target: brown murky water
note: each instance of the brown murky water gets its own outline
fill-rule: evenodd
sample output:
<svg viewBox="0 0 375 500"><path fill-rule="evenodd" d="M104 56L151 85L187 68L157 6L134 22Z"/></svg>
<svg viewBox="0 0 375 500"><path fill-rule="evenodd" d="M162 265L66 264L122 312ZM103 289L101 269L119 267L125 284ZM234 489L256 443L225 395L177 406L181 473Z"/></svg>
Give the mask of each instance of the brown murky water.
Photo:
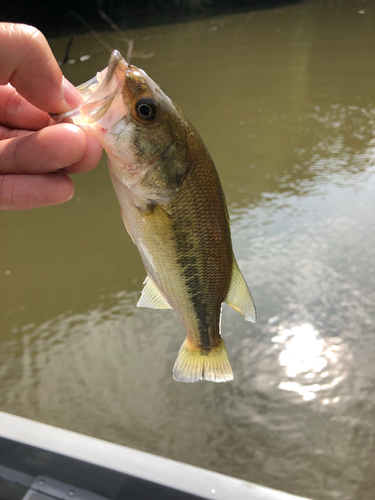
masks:
<svg viewBox="0 0 375 500"><path fill-rule="evenodd" d="M2 213L0 219L1 252L0 263L0 409L6 411L319 500L372 500L375 496L375 197L375 3L350 1L310 1L291 7L226 16L183 24L134 30L135 51L154 52L153 58L132 60L155 78L188 115L202 135L216 163L228 199L236 254L254 295L260 320L252 326L228 307L224 307L222 328L235 371L234 383L186 385L172 381L172 367L183 337L183 328L174 312L135 308L145 274L138 254L125 231L104 160L93 173L76 176L76 196L66 205L22 213ZM65 75L78 85L106 66L109 53L89 35L75 38L71 55L78 62L64 66ZM126 53L126 46L115 32L103 36L110 45ZM62 59L67 39L50 40L56 57Z"/></svg>

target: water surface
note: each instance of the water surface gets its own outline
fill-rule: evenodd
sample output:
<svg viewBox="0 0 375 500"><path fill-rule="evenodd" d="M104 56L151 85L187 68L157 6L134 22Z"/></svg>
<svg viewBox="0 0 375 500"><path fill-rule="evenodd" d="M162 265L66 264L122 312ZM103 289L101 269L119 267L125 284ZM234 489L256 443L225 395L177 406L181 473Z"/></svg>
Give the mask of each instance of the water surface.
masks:
<svg viewBox="0 0 375 500"><path fill-rule="evenodd" d="M375 301L375 65L375 3L350 1L310 1L284 8L217 17L184 24L153 27L132 32L136 52L154 53L149 59L134 58L131 62L144 68L184 110L201 134L216 163L228 201L235 252L258 307L258 324L252 325L224 305L222 327L236 378L227 384L200 383L189 386L172 380L172 368L185 332L174 312L135 308L145 275L140 257L126 233L107 170L105 157L96 171L75 177L76 193L71 203L22 213L0 213L0 409L6 411L318 500L372 500L375 495L375 345L374 341ZM89 35L75 38L70 57L77 62L62 67L66 76L78 85L106 66L109 52ZM102 35L106 42L126 54L127 47L116 32ZM51 44L57 59L63 59L67 39L52 39Z"/></svg>

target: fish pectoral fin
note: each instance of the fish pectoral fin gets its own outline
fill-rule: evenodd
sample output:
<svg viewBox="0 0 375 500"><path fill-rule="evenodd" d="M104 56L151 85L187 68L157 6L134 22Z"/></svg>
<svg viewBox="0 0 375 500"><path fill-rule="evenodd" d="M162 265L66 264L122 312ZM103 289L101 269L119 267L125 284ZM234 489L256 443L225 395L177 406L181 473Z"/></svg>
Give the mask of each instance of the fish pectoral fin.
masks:
<svg viewBox="0 0 375 500"><path fill-rule="evenodd" d="M124 224L126 229L134 244L135 244L134 239L131 232L130 228L124 213L122 209L121 208L121 213Z"/></svg>
<svg viewBox="0 0 375 500"><path fill-rule="evenodd" d="M160 291L153 281L147 276L144 282L145 285L142 291L141 296L137 304L137 307L145 307L157 309L171 309L171 307L162 295Z"/></svg>
<svg viewBox="0 0 375 500"><path fill-rule="evenodd" d="M228 292L225 301L231 307L244 316L247 321L254 322L256 321L256 309L248 286L239 268L235 258L233 255L233 267L231 280Z"/></svg>
<svg viewBox="0 0 375 500"><path fill-rule="evenodd" d="M177 381L191 383L203 380L211 381L218 383L233 380L233 373L225 344L221 338L219 345L208 348L199 348L190 349L186 338L178 354L173 370L173 378Z"/></svg>

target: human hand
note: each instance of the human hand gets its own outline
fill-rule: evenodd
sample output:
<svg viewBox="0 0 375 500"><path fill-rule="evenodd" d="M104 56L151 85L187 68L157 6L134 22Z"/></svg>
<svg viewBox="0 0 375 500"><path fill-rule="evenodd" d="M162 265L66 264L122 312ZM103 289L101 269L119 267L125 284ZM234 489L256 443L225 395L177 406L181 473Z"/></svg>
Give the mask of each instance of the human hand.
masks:
<svg viewBox="0 0 375 500"><path fill-rule="evenodd" d="M75 108L81 103L82 97L72 84L64 78L45 38L36 28L20 24L0 23L0 210L19 210L35 208L61 203L71 199L74 193L74 185L68 174L89 171L97 165L101 157L102 147L96 138L72 124L56 124L47 113L63 113Z"/></svg>

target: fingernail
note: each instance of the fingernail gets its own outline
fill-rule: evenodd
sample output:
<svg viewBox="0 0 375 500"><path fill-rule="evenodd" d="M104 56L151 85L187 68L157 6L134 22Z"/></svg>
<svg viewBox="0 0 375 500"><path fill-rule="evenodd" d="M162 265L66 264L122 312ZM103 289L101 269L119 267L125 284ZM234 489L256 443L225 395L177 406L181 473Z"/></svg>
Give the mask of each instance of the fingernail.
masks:
<svg viewBox="0 0 375 500"><path fill-rule="evenodd" d="M77 107L82 103L83 99L81 95L71 82L69 82L64 76L63 78L62 89L62 93L65 101L67 105L68 105L70 109L73 109Z"/></svg>

